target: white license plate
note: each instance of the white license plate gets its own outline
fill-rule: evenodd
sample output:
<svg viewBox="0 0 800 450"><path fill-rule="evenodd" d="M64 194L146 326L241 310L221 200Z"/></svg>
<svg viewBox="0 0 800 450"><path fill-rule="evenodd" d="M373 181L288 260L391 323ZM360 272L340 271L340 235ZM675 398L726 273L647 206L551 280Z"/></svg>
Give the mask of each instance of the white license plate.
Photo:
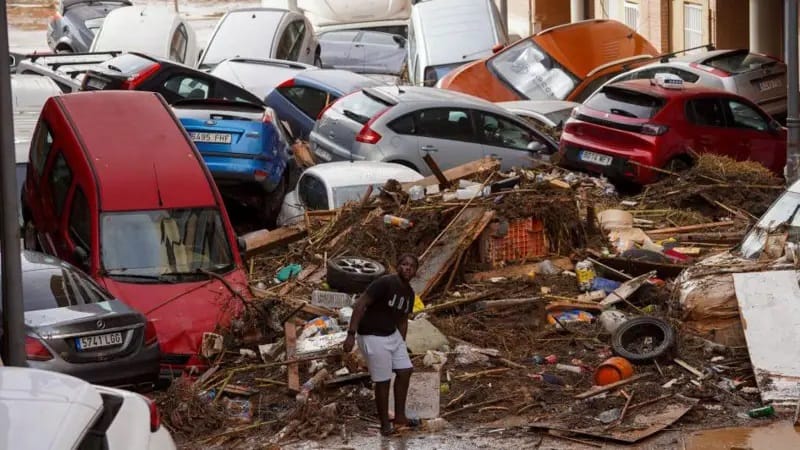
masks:
<svg viewBox="0 0 800 450"><path fill-rule="evenodd" d="M123 339L121 331L116 333L112 333L97 335L82 337L76 339L76 345L78 350L81 351L95 348L119 345L123 344Z"/></svg>
<svg viewBox="0 0 800 450"><path fill-rule="evenodd" d="M610 166L613 160L613 158L609 156L583 150L580 154L580 159L583 161L603 166Z"/></svg>
<svg viewBox="0 0 800 450"><path fill-rule="evenodd" d="M326 161L331 161L332 159L332 155L327 151L322 149L317 146L316 146L314 150L314 152L317 156Z"/></svg>
<svg viewBox="0 0 800 450"><path fill-rule="evenodd" d="M89 78L87 81L87 86L95 89L102 90L106 87L106 82L102 80L95 78Z"/></svg>
<svg viewBox="0 0 800 450"><path fill-rule="evenodd" d="M223 133L192 132L190 134L193 141L198 142L208 143L229 144L232 142L232 138L231 134Z"/></svg>
<svg viewBox="0 0 800 450"><path fill-rule="evenodd" d="M782 88L783 86L783 82L781 78L775 78L771 79L765 80L758 82L760 91L765 91L773 89Z"/></svg>

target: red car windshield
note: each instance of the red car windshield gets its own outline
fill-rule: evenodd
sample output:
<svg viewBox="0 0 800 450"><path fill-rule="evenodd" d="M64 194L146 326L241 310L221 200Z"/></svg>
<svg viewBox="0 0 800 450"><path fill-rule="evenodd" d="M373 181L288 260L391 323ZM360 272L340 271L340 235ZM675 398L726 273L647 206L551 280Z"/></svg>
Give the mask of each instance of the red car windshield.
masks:
<svg viewBox="0 0 800 450"><path fill-rule="evenodd" d="M664 99L630 90L618 88L611 86L604 88L599 92L588 99L584 104L590 108L599 111L631 118L650 119L665 105Z"/></svg>
<svg viewBox="0 0 800 450"><path fill-rule="evenodd" d="M161 281L168 275L185 276L196 275L203 276L202 271L221 273L228 271L233 265L232 251L218 209L200 209L157 210L101 214L101 231L102 265L108 275L114 277Z"/></svg>

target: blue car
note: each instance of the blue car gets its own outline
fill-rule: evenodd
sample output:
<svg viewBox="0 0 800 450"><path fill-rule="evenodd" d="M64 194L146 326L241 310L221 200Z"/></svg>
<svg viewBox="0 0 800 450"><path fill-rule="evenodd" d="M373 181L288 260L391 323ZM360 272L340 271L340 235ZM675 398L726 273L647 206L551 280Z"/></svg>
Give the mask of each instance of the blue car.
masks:
<svg viewBox="0 0 800 450"><path fill-rule="evenodd" d="M272 109L250 103L219 100L185 100L172 105L174 112L200 152L222 195L227 199L257 210L265 225L270 226L278 215L287 186L287 169L290 158L290 148L276 115Z"/></svg>
<svg viewBox="0 0 800 450"><path fill-rule="evenodd" d="M384 84L379 81L348 71L332 69L319 69L317 70L305 70L298 73L278 86L267 95L265 102L269 107L273 108L281 119L287 122L294 137L306 140L317 119L325 108L341 97L368 87L378 86Z"/></svg>

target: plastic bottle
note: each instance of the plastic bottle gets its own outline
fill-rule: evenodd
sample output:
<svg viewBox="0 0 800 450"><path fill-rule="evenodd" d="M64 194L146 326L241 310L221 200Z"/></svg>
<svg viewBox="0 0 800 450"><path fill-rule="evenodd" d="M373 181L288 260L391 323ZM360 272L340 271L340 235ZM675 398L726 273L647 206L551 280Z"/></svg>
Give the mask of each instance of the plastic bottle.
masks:
<svg viewBox="0 0 800 450"><path fill-rule="evenodd" d="M747 412L748 416L752 418L769 417L773 416L775 412L773 407L770 405L763 407L752 409Z"/></svg>
<svg viewBox="0 0 800 450"><path fill-rule="evenodd" d="M413 227L414 223L407 219L400 217L388 214L383 216L383 220L386 225L391 225L396 226L402 229L408 229Z"/></svg>
<svg viewBox="0 0 800 450"><path fill-rule="evenodd" d="M421 200L425 198L425 187L416 185L411 187L408 191L410 200L415 201Z"/></svg>
<svg viewBox="0 0 800 450"><path fill-rule="evenodd" d="M592 289L592 283L596 277L596 273L592 262L588 260L584 260L577 263L575 267L575 270L580 291L586 292Z"/></svg>

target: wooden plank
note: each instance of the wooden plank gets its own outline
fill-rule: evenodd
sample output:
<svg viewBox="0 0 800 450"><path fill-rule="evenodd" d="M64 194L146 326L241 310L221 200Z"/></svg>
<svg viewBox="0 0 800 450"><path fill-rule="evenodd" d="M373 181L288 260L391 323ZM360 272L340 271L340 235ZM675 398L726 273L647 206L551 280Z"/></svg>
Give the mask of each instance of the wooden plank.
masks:
<svg viewBox="0 0 800 450"><path fill-rule="evenodd" d="M483 222L486 211L483 207L472 207L467 209L459 216L454 221L448 230L444 233L436 244L422 261L416 276L411 282L414 292L424 300L428 294L455 260L458 252L462 250L462 245L466 237L472 237L472 233L479 222Z"/></svg>
<svg viewBox="0 0 800 450"><path fill-rule="evenodd" d="M500 162L489 157L480 159L443 171L444 175L450 183L481 173L499 170L500 166ZM413 182L402 183L403 190L407 190L414 185L426 187L439 185L439 181L436 176L432 175L420 180Z"/></svg>
<svg viewBox="0 0 800 450"><path fill-rule="evenodd" d="M266 290L251 286L250 289L253 294L258 298L279 301L294 309L296 308L311 315L320 316L324 315L333 316L337 314L333 311L323 307L313 305L308 302L302 300L286 297L278 297L273 293Z"/></svg>
<svg viewBox="0 0 800 450"><path fill-rule="evenodd" d="M800 394L800 336L797 331L800 327L800 290L797 279L797 272L792 270L733 274L734 285L748 350L762 401L766 403L773 402L796 404Z"/></svg>
<svg viewBox="0 0 800 450"><path fill-rule="evenodd" d="M727 227L741 224L739 222L731 221L725 221L721 222L717 222L692 225L677 227L665 228L652 230L648 230L646 234L667 234L688 232L705 230L715 228Z"/></svg>
<svg viewBox="0 0 800 450"><path fill-rule="evenodd" d="M310 149L307 143L298 139L292 146L291 146L295 161L300 168L307 168L312 166L316 164L313 154Z"/></svg>
<svg viewBox="0 0 800 450"><path fill-rule="evenodd" d="M613 390L617 388L640 380L653 374L648 372L643 374L635 375L629 378L625 379L603 386L596 386L582 393L578 394L573 397L576 399L584 399L592 397L605 392Z"/></svg>
<svg viewBox="0 0 800 450"><path fill-rule="evenodd" d="M295 359L297 338L297 331L296 326L293 320L289 320L284 323L286 354L286 360L291 360ZM287 374L288 372L287 384L288 388L293 391L300 391L299 364L295 362L287 364Z"/></svg>
<svg viewBox="0 0 800 450"><path fill-rule="evenodd" d="M478 272L467 274L465 278L467 282L481 282L490 280L491 278L502 277L510 279L527 277L532 272L538 273L540 263L530 263L528 264L514 265L488 271ZM564 257L560 258L555 258L550 260L553 265L563 270L574 270L574 266L569 258Z"/></svg>
<svg viewBox="0 0 800 450"><path fill-rule="evenodd" d="M278 228L274 230L267 230L265 229L253 231L242 236L246 245L245 258L249 258L253 256L288 244L303 239L307 234L307 230L303 227L291 226Z"/></svg>
<svg viewBox="0 0 800 450"><path fill-rule="evenodd" d="M450 188L450 182L441 170L439 166L436 162L434 158L427 152L423 159L439 182L440 189L443 190Z"/></svg>

